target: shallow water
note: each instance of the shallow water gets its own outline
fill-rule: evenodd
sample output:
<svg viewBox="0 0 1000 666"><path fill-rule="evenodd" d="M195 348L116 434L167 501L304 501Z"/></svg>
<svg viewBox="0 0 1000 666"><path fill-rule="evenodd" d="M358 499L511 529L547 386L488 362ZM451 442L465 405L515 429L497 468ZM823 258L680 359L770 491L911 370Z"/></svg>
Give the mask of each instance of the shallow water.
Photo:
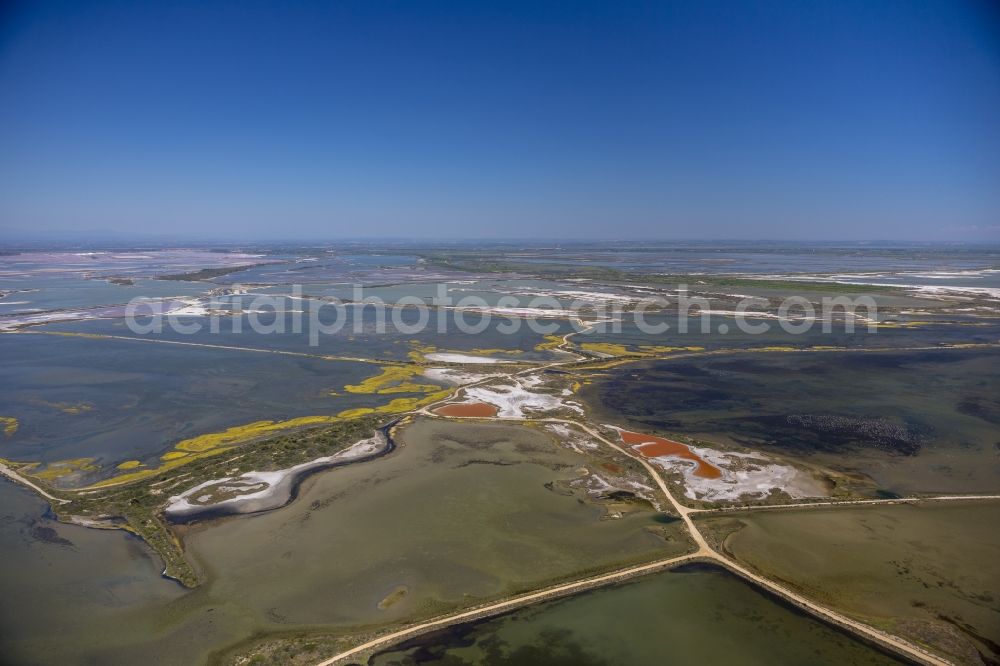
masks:
<svg viewBox="0 0 1000 666"><path fill-rule="evenodd" d="M663 664L887 664L902 663L771 599L721 569L698 566L657 574L623 585L598 590L516 611L503 617L450 629L378 655L368 662L370 666L396 666L417 664L546 666L550 665L595 666L618 664L659 666Z"/></svg>
<svg viewBox="0 0 1000 666"><path fill-rule="evenodd" d="M45 506L25 491L0 482L0 547L2 584L14 605L5 602L0 613L0 640L19 663L194 664L259 632L302 630L341 633L423 617L587 572L680 554L690 547L677 521L668 521L645 504L616 520L601 520L606 510L583 496L552 491L548 483L578 476L577 468L588 459L560 446L538 431L510 425L486 426L427 420L403 430L398 451L375 461L335 469L306 480L295 503L268 513L230 518L186 530L187 553L211 576L207 585L190 592L159 576L159 562L139 541L125 534L56 524L41 517ZM73 546L40 543L34 525L51 528Z"/></svg>
<svg viewBox="0 0 1000 666"><path fill-rule="evenodd" d="M46 517L47 505L28 491L0 477L0 588L4 589L0 609L0 662L15 664L68 663L129 663L110 654L112 647L148 640L159 629L150 608L164 609L158 616L168 618L170 608L187 593L177 584L160 577L160 562L140 540L122 531L97 530L58 523ZM162 663L154 653L144 663Z"/></svg>
<svg viewBox="0 0 1000 666"><path fill-rule="evenodd" d="M1000 559L1000 535L994 528L1000 521L1000 502L948 502L782 511L766 511L736 516L718 515L699 521L706 532L715 530L728 553L766 575L789 584L812 599L863 620L876 623L914 641L934 644L957 663L995 663L1000 655L1000 576L996 564Z"/></svg>
<svg viewBox="0 0 1000 666"><path fill-rule="evenodd" d="M583 457L556 446L549 438L529 428L422 420L402 430L399 450L375 462L343 468L315 478L296 502L285 510L226 522L206 530L196 528L187 538L189 552L212 574L211 594L243 599L247 605L260 609L288 624L331 624L343 627L401 620L536 586L542 582L588 570L665 556L684 549L684 542L666 543L649 529L657 530L656 512L644 508L617 520L602 520L603 508L574 496L554 492L545 486L556 479L575 478ZM388 593L402 585L410 590L406 598L384 611L376 606Z"/></svg>

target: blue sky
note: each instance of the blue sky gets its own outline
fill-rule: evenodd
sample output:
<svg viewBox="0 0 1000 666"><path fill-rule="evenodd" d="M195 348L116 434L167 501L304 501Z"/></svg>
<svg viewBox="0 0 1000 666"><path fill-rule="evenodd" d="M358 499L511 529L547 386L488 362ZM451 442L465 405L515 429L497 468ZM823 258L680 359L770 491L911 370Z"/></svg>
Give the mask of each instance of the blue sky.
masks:
<svg viewBox="0 0 1000 666"><path fill-rule="evenodd" d="M902 239L1000 240L1000 12L989 2L558 2L45 2L6 3L0 14L0 233L112 231L240 238L451 237Z"/></svg>

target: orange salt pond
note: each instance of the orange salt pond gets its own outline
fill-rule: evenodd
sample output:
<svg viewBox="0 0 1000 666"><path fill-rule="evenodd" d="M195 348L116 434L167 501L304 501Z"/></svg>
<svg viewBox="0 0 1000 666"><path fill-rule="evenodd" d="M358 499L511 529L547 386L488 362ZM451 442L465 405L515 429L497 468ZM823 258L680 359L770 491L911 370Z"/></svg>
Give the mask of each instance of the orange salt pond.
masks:
<svg viewBox="0 0 1000 666"><path fill-rule="evenodd" d="M497 408L490 404L479 402L473 402L469 403L453 403L444 405L433 410L434 413L443 416L472 417L493 417L497 415Z"/></svg>
<svg viewBox="0 0 1000 666"><path fill-rule="evenodd" d="M690 460L696 463L695 476L711 479L721 478L721 470L707 462L696 454L685 444L650 435L621 430L620 433L623 443L630 445L640 453L643 457L652 458L663 456L675 457Z"/></svg>

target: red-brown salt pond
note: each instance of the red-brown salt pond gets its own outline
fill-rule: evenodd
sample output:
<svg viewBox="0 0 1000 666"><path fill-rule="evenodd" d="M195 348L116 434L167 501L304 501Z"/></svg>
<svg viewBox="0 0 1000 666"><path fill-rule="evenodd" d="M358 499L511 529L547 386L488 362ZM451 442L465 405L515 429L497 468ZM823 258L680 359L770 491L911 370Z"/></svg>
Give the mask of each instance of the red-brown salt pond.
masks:
<svg viewBox="0 0 1000 666"><path fill-rule="evenodd" d="M652 458L663 456L671 456L693 461L696 463L695 475L704 478L714 479L721 477L721 470L705 461L696 454L685 444L650 435L621 430L620 433L623 443L628 444L638 451L643 457Z"/></svg>
<svg viewBox="0 0 1000 666"><path fill-rule="evenodd" d="M487 403L477 402L469 403L453 403L444 405L433 410L434 413L443 416L470 417L493 417L497 415L497 407Z"/></svg>

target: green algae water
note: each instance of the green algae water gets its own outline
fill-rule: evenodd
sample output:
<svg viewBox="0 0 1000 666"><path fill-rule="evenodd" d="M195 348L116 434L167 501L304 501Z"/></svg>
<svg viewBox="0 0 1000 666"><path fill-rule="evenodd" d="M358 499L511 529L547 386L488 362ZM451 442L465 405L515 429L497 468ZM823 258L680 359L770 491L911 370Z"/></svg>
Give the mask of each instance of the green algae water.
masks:
<svg viewBox="0 0 1000 666"><path fill-rule="evenodd" d="M368 666L409 666L418 664L502 666L609 666L617 664L660 666L667 664L808 664L812 665L897 664L902 662L778 602L717 567L692 565L632 582L526 608L495 619L459 626L423 637L371 658Z"/></svg>

